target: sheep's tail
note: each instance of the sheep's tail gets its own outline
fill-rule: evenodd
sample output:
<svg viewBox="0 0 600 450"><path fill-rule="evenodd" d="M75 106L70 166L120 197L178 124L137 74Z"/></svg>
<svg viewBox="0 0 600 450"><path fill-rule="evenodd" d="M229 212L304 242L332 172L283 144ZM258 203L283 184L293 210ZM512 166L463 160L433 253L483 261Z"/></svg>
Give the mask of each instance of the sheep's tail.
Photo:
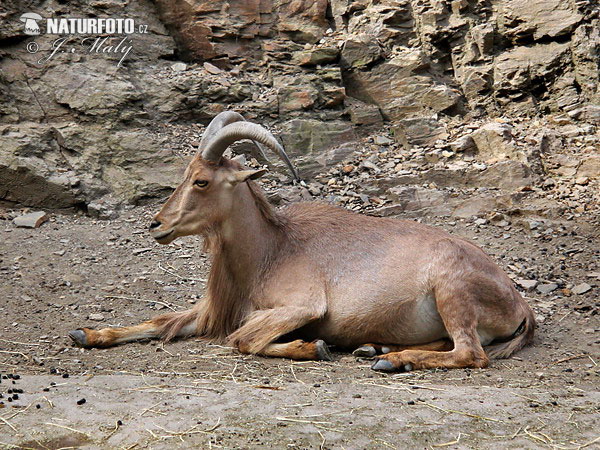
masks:
<svg viewBox="0 0 600 450"><path fill-rule="evenodd" d="M533 341L534 336L534 332L536 325L534 313L530 306L523 301L523 304L525 308L525 318L511 339L505 342L489 345L484 348L489 358L498 359L507 358Z"/></svg>

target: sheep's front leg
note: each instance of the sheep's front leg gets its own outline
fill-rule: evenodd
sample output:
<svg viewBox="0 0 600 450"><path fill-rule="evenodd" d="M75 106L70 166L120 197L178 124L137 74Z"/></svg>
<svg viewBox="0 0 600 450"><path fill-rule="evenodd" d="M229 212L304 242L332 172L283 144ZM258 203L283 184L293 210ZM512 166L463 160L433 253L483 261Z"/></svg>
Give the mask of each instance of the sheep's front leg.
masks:
<svg viewBox="0 0 600 450"><path fill-rule="evenodd" d="M98 330L87 328L80 328L69 332L69 336L77 346L85 348L104 348L144 339L154 339L161 338L167 341L179 337L197 335L202 331L198 329L198 319L200 315L205 314L205 303L201 302L194 309L163 314L137 325L125 327L111 327Z"/></svg>
<svg viewBox="0 0 600 450"><path fill-rule="evenodd" d="M298 307L280 307L272 309L256 311L250 315L246 323L228 337L229 342L243 353L288 358L298 360L332 360L331 356L324 341L320 340L309 342L298 340L287 343L273 343L276 339L322 317L322 314L318 314L313 311Z"/></svg>

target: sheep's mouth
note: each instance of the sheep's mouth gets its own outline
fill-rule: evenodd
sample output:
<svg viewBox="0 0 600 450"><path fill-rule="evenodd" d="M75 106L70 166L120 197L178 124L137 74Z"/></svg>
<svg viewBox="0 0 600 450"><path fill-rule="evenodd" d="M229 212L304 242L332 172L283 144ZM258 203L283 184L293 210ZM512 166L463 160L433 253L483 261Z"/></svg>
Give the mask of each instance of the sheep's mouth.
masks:
<svg viewBox="0 0 600 450"><path fill-rule="evenodd" d="M172 241L171 236L174 232L174 228L165 231L155 232L151 232L152 237L157 241L160 243L168 243Z"/></svg>

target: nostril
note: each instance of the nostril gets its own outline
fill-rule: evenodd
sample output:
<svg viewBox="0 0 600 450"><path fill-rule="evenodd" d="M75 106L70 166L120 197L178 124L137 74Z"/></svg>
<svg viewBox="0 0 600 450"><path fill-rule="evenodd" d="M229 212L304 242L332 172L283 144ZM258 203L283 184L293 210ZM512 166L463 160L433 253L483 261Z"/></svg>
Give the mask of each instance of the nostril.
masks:
<svg viewBox="0 0 600 450"><path fill-rule="evenodd" d="M156 220L153 220L150 225L149 228L151 230L158 228L161 224L162 223Z"/></svg>

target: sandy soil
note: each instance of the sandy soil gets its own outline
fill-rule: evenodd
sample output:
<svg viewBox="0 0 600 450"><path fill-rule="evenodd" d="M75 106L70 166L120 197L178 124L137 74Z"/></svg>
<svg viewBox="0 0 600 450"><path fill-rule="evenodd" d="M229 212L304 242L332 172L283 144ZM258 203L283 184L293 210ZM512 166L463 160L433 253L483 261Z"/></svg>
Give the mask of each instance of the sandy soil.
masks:
<svg viewBox="0 0 600 450"><path fill-rule="evenodd" d="M154 243L144 229L157 206L132 209L115 221L96 221L84 216L54 214L39 230L16 229L10 220L14 213L0 209L0 295L2 307L0 318L0 447L55 448L67 447L112 448L148 447L152 448L195 447L253 448L268 445L278 448L591 448L600 444L600 383L599 290L600 255L598 231L583 223L549 224L543 233L518 227L475 226L470 220L438 223L451 232L475 240L514 277L559 282L559 289L547 294L527 293L540 321L536 342L509 360L495 361L485 370L424 371L392 375L370 371L370 361L337 352L334 362L298 362L241 355L232 349L192 339L164 345L158 342L137 343L106 350L84 350L72 347L66 335L73 327L135 324L158 313L188 308L201 297L208 268L207 258L200 253L199 239L187 238L164 248ZM587 282L594 288L581 296L571 293L570 286Z"/></svg>

